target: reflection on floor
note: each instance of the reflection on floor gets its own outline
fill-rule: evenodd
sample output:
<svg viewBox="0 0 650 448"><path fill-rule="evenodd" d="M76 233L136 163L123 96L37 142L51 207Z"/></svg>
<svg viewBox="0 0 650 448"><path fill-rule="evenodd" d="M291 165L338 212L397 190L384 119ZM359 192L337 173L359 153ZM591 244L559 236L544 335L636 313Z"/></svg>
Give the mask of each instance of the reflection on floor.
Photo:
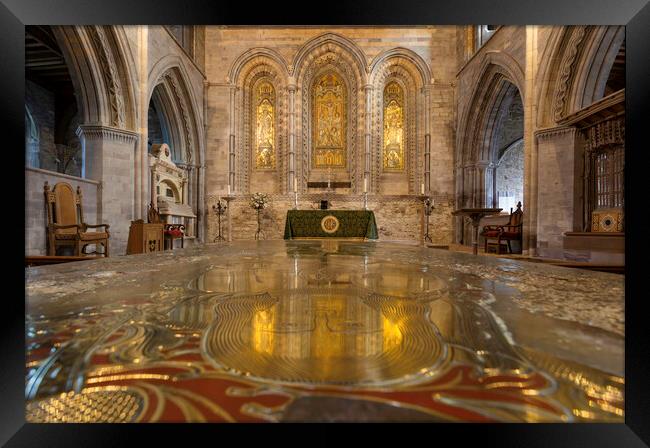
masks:
<svg viewBox="0 0 650 448"><path fill-rule="evenodd" d="M31 422L322 421L517 421L536 422L623 421L623 276L619 276L397 244L332 241L263 241L209 245L178 251L34 268L27 270L27 420Z"/></svg>

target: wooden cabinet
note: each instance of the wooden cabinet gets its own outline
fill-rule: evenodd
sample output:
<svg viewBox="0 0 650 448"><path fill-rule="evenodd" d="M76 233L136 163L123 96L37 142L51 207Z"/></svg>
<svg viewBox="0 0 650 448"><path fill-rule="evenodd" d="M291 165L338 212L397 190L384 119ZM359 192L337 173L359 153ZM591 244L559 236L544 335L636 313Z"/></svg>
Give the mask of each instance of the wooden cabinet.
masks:
<svg viewBox="0 0 650 448"><path fill-rule="evenodd" d="M155 252L164 250L164 244L163 235L164 223L145 223L141 220L137 221L132 221L130 228L127 249L127 255L131 254Z"/></svg>

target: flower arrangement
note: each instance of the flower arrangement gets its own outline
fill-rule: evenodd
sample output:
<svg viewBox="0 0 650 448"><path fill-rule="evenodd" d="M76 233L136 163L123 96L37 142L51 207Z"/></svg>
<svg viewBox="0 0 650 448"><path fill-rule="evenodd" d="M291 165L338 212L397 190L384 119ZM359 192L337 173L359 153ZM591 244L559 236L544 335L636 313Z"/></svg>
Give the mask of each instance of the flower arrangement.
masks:
<svg viewBox="0 0 650 448"><path fill-rule="evenodd" d="M258 192L253 194L251 198L250 203L251 208L259 211L267 207L269 201L269 197L267 194Z"/></svg>

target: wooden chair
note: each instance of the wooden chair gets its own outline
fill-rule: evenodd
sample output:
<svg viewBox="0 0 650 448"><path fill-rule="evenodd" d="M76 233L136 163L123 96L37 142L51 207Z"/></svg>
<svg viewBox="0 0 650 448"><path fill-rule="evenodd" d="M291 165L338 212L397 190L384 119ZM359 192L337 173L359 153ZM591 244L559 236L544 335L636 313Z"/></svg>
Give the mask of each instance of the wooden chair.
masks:
<svg viewBox="0 0 650 448"><path fill-rule="evenodd" d="M174 240L180 238L181 240L181 248L184 248L184 234L185 226L181 224L170 224L164 223L164 228L163 232L164 238L164 245L166 249L169 242L169 249L173 249ZM162 223L159 212L154 206L152 202L148 207L148 219L149 223Z"/></svg>
<svg viewBox="0 0 650 448"><path fill-rule="evenodd" d="M488 225L484 227L481 233L485 241L485 245L484 249L486 254L488 249L489 240L496 240L497 250L497 254L501 253L502 242L506 242L509 253L513 253L510 242L513 241L518 241L521 248L523 221L523 212L521 209L521 202L518 202L516 211L510 213L509 222L504 225Z"/></svg>
<svg viewBox="0 0 650 448"><path fill-rule="evenodd" d="M78 185L76 195L70 183L58 182L51 191L47 181L45 182L44 191L47 213L47 234L48 256L56 256L57 248L68 246L73 247L75 256L87 255L85 251L85 247L92 244L96 245L100 244L104 246L104 256L109 257L109 246L108 242L110 235L108 231L109 225L105 224L91 225L84 222L82 203L82 193ZM104 227L103 231L87 232L88 228L98 229L96 228Z"/></svg>

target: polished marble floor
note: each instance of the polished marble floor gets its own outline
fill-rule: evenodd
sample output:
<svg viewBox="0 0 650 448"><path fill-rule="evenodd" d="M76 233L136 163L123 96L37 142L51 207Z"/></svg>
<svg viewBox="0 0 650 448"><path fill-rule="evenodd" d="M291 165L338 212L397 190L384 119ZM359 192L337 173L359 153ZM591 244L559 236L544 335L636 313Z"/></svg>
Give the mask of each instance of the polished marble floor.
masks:
<svg viewBox="0 0 650 448"><path fill-rule="evenodd" d="M244 242L214 244L174 251L26 269L27 339L26 418L32 422L71 422L396 421L545 422L624 421L624 299L623 276L390 243L313 240Z"/></svg>

